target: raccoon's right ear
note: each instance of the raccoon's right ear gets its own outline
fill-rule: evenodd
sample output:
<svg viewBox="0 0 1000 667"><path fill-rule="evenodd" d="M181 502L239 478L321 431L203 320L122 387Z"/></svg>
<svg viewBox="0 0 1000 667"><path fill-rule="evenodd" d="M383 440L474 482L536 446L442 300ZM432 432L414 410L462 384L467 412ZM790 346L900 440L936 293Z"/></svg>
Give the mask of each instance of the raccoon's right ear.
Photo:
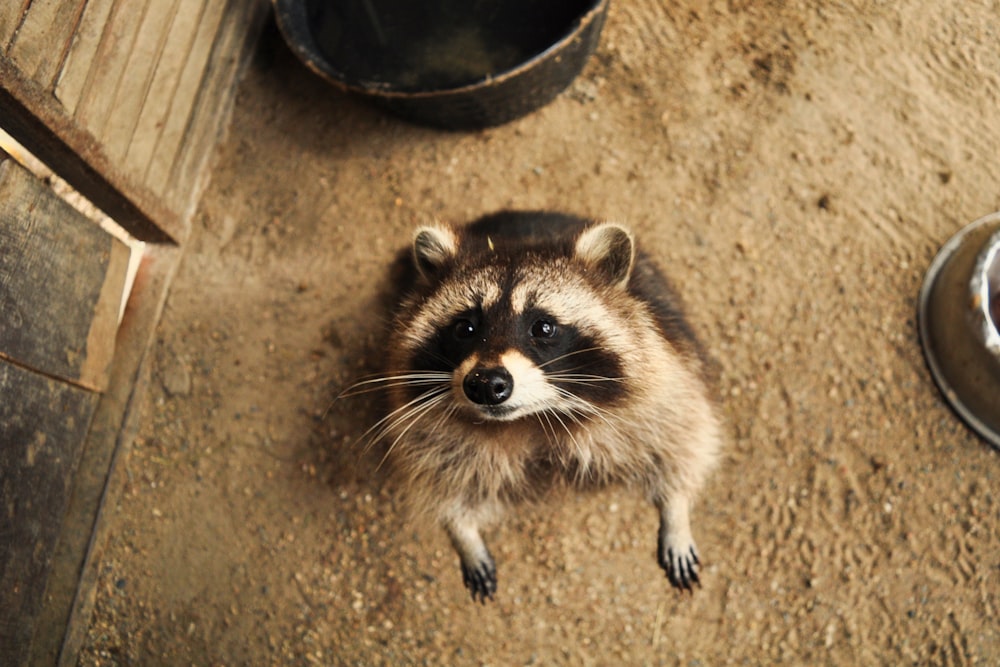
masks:
<svg viewBox="0 0 1000 667"><path fill-rule="evenodd" d="M443 266L457 254L458 246L458 239L453 231L444 227L420 227L415 234L413 244L413 255L414 263L420 274L429 280L439 273Z"/></svg>

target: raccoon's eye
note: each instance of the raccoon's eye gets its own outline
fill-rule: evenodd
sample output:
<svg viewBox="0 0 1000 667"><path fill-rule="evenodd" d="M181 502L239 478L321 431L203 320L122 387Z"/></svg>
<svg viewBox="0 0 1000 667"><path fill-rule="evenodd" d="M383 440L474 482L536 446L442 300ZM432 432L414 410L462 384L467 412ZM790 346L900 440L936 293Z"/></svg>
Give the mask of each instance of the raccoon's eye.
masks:
<svg viewBox="0 0 1000 667"><path fill-rule="evenodd" d="M547 319L537 319L532 325L530 331L531 336L535 338L551 338L555 336L557 332L557 327L555 323Z"/></svg>
<svg viewBox="0 0 1000 667"><path fill-rule="evenodd" d="M476 327L469 319L459 319L453 324L452 331L454 338L462 340L467 339L476 335Z"/></svg>

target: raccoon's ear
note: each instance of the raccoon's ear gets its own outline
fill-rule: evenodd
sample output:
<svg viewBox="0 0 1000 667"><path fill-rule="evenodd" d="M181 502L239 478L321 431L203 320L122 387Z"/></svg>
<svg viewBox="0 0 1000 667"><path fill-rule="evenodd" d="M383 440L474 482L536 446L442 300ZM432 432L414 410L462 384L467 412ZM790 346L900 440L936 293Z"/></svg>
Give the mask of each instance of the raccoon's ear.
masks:
<svg viewBox="0 0 1000 667"><path fill-rule="evenodd" d="M600 223L585 230L578 239L575 246L575 256L586 264L598 270L614 287L623 288L628 284L634 259L634 244L632 235L627 229L615 223Z"/></svg>
<svg viewBox="0 0 1000 667"><path fill-rule="evenodd" d="M416 268L426 278L432 278L440 271L443 266L457 254L458 242L456 235L453 231L444 227L420 227L415 234L413 244L413 257Z"/></svg>

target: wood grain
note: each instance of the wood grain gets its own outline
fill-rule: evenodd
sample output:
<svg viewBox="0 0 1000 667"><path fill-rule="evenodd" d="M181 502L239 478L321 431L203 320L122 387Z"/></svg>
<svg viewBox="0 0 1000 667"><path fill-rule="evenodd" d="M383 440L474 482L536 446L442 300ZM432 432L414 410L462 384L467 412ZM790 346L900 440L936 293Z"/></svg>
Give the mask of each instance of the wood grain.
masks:
<svg viewBox="0 0 1000 667"><path fill-rule="evenodd" d="M94 69L88 76L88 83L75 111L74 120L98 140L105 135L105 129L114 111L115 98L134 47L149 2L145 0L134 2L116 2L108 17L101 42L94 56Z"/></svg>
<svg viewBox="0 0 1000 667"><path fill-rule="evenodd" d="M20 24L24 13L26 12L31 0L8 0L4 2L0 2L0 53L5 52Z"/></svg>
<svg viewBox="0 0 1000 667"><path fill-rule="evenodd" d="M60 69L86 4L86 0L34 0L30 4L12 43L8 51L8 55L25 75L48 87Z"/></svg>
<svg viewBox="0 0 1000 667"><path fill-rule="evenodd" d="M191 111L182 105L175 108L173 104L175 99L193 96L195 92L184 88L196 88L199 80L192 82L183 78L199 35L199 30L206 8L206 0L180 0L176 8L151 80L124 159L125 168L131 172L145 175L173 113L185 119L189 117ZM171 147L168 142L163 148L169 152ZM203 62L199 69L205 67Z"/></svg>
<svg viewBox="0 0 1000 667"><path fill-rule="evenodd" d="M54 90L56 97L67 113L72 116L75 112L83 92L87 88L90 77L96 66L95 56L103 40L109 16L115 0L88 0L62 68L55 83Z"/></svg>
<svg viewBox="0 0 1000 667"><path fill-rule="evenodd" d="M205 7L178 83L177 91L169 102L170 108L155 150L151 152L145 171L145 180L155 192L163 196L169 188L172 168L185 145L185 140L194 125L192 120L202 83L205 78L215 42L227 3L223 2L209 2Z"/></svg>
<svg viewBox="0 0 1000 667"><path fill-rule="evenodd" d="M140 115L150 93L156 70L161 65L165 46L176 16L178 0L159 0L149 3L142 20L139 24L120 79L113 95L112 113L108 117L101 132L95 134L102 142L109 157L118 164L122 163L129 146L134 139Z"/></svg>
<svg viewBox="0 0 1000 667"><path fill-rule="evenodd" d="M198 95L178 154L172 166L164 197L172 201L185 193L198 193L204 180L205 168L212 148L218 140L224 119L229 115L234 99L233 90L243 65L247 62L252 44L246 38L247 33L258 34L266 13L261 10L263 6L259 0L228 0L221 22L198 89Z"/></svg>

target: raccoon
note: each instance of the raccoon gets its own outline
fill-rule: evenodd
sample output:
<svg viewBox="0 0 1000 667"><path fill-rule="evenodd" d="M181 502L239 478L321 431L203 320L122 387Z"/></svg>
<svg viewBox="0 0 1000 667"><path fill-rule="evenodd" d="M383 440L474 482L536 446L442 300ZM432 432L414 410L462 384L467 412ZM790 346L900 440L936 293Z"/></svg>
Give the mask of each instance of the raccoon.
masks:
<svg viewBox="0 0 1000 667"><path fill-rule="evenodd" d="M443 525L459 557L463 581L475 601L492 599L497 589L497 568L481 532L515 505L540 499L557 484L582 489L623 482L642 489L660 512L657 558L672 586L690 592L699 581L699 555L692 537L689 515L694 498L715 463L721 445L720 426L708 390L703 355L671 286L624 226L557 213L504 211L483 217L463 229L442 225L419 228L397 267L398 298L389 336L386 373L372 382L388 389L390 410L379 425L387 443L386 455L412 502Z"/></svg>

